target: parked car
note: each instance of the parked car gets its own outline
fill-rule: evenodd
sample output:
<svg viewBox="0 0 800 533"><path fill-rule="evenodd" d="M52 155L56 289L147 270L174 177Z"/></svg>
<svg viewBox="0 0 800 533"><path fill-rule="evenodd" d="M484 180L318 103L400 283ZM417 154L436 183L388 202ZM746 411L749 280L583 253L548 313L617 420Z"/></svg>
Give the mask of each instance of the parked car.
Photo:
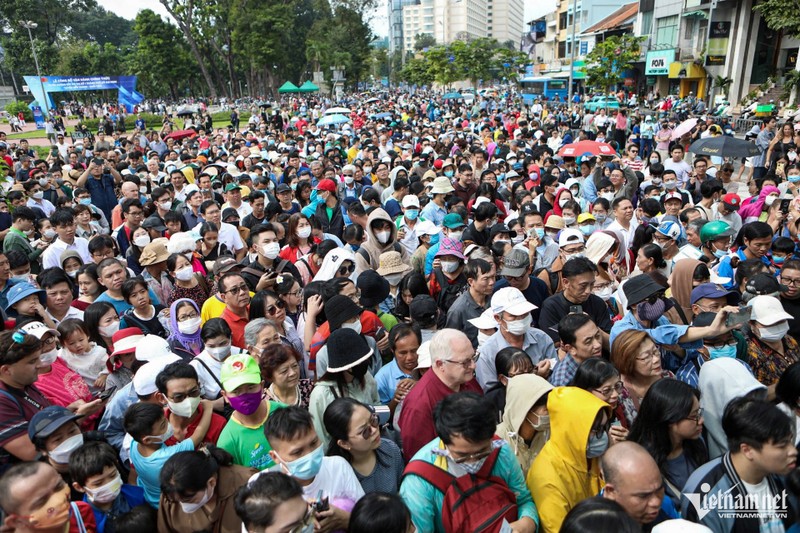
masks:
<svg viewBox="0 0 800 533"><path fill-rule="evenodd" d="M620 105L618 101L615 97L599 95L597 95L584 105L585 110L594 113L601 109L619 109Z"/></svg>

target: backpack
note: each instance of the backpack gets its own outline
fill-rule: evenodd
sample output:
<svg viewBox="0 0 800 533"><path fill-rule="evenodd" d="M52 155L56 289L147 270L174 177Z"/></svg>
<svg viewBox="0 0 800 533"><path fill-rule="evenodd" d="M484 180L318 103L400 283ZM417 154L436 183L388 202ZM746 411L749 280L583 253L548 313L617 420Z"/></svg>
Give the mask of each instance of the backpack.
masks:
<svg viewBox="0 0 800 533"><path fill-rule="evenodd" d="M549 287L548 288L551 295L555 295L558 291L559 280L558 273L550 271L547 267L543 267L536 269L533 273L534 277L539 277L539 275L543 270L548 272Z"/></svg>
<svg viewBox="0 0 800 533"><path fill-rule="evenodd" d="M518 509L516 496L503 479L491 474L500 453L500 448L495 448L487 458L484 464L477 473L456 477L444 470L430 463L420 460L412 460L404 471L404 476L411 475L419 476L445 495L442 505L442 522L445 530L449 533L499 533L504 520L510 523L518 520Z"/></svg>
<svg viewBox="0 0 800 533"><path fill-rule="evenodd" d="M433 274L440 288L436 302L438 307L444 311L447 312L460 295L467 290L467 285L466 280L461 280L463 273L458 277L456 283L450 283L440 268L433 270Z"/></svg>

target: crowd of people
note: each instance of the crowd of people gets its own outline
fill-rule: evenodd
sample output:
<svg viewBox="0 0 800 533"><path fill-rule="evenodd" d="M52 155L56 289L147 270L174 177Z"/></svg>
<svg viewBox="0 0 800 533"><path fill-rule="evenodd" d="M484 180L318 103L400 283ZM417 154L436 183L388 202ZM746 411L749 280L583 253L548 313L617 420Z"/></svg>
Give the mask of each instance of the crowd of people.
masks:
<svg viewBox="0 0 800 533"><path fill-rule="evenodd" d="M103 131L39 158L26 142L0 134L0 156L7 168L0 205L0 503L5 531L92 532L393 532L790 531L799 527L796 419L800 413L800 281L797 128L766 120L755 141L764 153L747 164L686 153L693 137L725 134L713 117L678 137L674 117L583 112L581 106L511 105L511 99L477 98L474 105L390 92L380 98L356 100L346 125L323 129L326 103L294 98L250 117L244 130L192 125L197 133L179 138L135 124L131 134ZM559 156L564 146L582 141L612 150Z"/></svg>

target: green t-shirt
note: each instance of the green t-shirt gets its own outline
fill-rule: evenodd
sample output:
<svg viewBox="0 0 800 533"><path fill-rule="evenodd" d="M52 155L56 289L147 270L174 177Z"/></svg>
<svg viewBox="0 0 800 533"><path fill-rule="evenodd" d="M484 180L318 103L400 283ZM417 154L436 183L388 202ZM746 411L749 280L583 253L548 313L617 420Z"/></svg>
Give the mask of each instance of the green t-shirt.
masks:
<svg viewBox="0 0 800 533"><path fill-rule="evenodd" d="M332 220L333 215L334 211L334 208L328 207L326 207L326 211L329 221Z"/></svg>
<svg viewBox="0 0 800 533"><path fill-rule="evenodd" d="M268 401L269 406L267 416L258 427L246 427L232 417L222 431L216 445L228 452L233 456L235 464L260 470L270 468L275 464L269 454L271 447L264 434L264 426L274 409L285 407L286 406L278 402Z"/></svg>

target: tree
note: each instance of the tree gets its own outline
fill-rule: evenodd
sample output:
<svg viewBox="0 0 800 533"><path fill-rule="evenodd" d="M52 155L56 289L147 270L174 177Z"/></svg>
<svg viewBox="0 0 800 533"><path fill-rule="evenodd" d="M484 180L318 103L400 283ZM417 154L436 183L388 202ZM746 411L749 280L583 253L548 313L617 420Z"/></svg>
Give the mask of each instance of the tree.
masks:
<svg viewBox="0 0 800 533"><path fill-rule="evenodd" d="M640 56L640 45L645 38L626 34L621 36L612 36L598 43L586 57L586 65L583 69L587 77L587 82L590 86L602 88L604 94L608 94L609 88L619 83L625 70L629 69Z"/></svg>
<svg viewBox="0 0 800 533"><path fill-rule="evenodd" d="M399 74L400 79L411 85L421 86L419 87L427 86L433 83L434 77L428 69L429 61L423 58L410 58L405 64Z"/></svg>
<svg viewBox="0 0 800 533"><path fill-rule="evenodd" d="M769 28L775 30L782 30L787 34L793 37L800 37L800 11L796 0L760 0L754 5L754 10L758 12L764 19Z"/></svg>
<svg viewBox="0 0 800 533"><path fill-rule="evenodd" d="M436 45L436 41L435 37L431 34L416 34L414 40L414 51L421 51L427 48L430 48Z"/></svg>
<svg viewBox="0 0 800 533"><path fill-rule="evenodd" d="M94 6L86 12L73 13L68 23L71 37L77 39L101 44L110 43L118 47L130 46L135 44L136 35L133 29L134 22L123 18L98 6Z"/></svg>

